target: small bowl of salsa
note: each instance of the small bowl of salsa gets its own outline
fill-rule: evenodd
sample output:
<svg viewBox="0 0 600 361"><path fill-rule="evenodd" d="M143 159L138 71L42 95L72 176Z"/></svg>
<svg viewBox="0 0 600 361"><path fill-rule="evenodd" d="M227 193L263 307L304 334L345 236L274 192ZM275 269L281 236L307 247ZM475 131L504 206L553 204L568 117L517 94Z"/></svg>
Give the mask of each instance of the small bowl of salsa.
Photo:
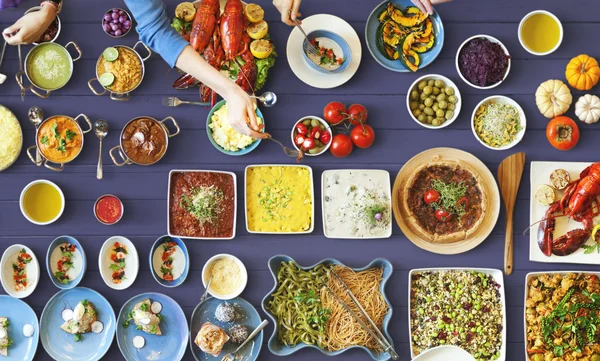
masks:
<svg viewBox="0 0 600 361"><path fill-rule="evenodd" d="M111 225L115 224L120 221L122 217L124 212L124 208L123 204L119 198L113 195L108 194L102 196L98 198L94 205L94 214L97 220L101 223L107 225Z"/></svg>
<svg viewBox="0 0 600 361"><path fill-rule="evenodd" d="M322 73L335 74L342 73L347 69L351 62L351 50L347 42L339 35L330 31L324 30L317 30L309 33L308 38L313 46L319 51L319 55L309 53L307 50L310 47L306 38L303 43L303 55L305 60L310 67Z"/></svg>
<svg viewBox="0 0 600 361"><path fill-rule="evenodd" d="M521 21L518 28L518 37L521 44L525 50L534 55L541 56L550 54L557 50L561 44L563 39L563 28L559 19L553 14L544 10L536 10L526 15Z"/></svg>

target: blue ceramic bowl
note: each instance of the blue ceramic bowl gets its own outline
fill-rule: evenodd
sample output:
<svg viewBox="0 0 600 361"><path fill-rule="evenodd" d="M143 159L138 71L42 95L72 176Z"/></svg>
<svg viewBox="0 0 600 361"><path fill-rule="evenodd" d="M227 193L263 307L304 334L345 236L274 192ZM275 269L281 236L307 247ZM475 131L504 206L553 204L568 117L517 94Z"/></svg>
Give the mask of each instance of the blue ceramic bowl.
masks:
<svg viewBox="0 0 600 361"><path fill-rule="evenodd" d="M0 308L2 316L8 318L10 323L9 328L9 337L14 341L8 351L8 356L7 360L32 361L35 355L40 335L38 321L36 314L25 302L7 295L0 295ZM34 328L34 334L30 337L25 337L22 331L25 324L31 324Z"/></svg>
<svg viewBox="0 0 600 361"><path fill-rule="evenodd" d="M389 60L378 50L376 34L379 24L378 15L386 8L388 1L394 5L403 9L409 6L415 6L410 0L385 0L374 9L367 20L365 32L366 43L370 53L377 62L385 68L397 72L412 72L402 64L400 60ZM443 47L444 43L444 37L445 33L442 21L438 13L434 9L434 14L430 16L433 27L433 32L436 38L435 43L431 50L425 53L419 54L421 62L418 70L425 68L437 58Z"/></svg>
<svg viewBox="0 0 600 361"><path fill-rule="evenodd" d="M152 292L148 292L135 296L126 302L121 309L119 314L116 335L118 346L125 360L130 361L144 361L148 360L159 361L178 361L183 358L187 345L189 335L188 325L184 312L176 301L169 297L163 294ZM157 301L161 303L163 307L161 313L163 319L160 324L162 336L148 334L140 330L136 330L135 324L131 321L129 327L125 328L123 324L128 318L127 314L131 311L136 303L148 298L153 302ZM136 349L132 343L132 339L138 335L143 337L146 342L144 347L140 349Z"/></svg>
<svg viewBox="0 0 600 361"><path fill-rule="evenodd" d="M81 281L84 276L86 269L87 265L86 256L83 248L78 240L71 236L64 235L58 237L52 241L48 249L46 259L46 267L50 278L53 284L60 289L71 289L77 286ZM54 250L63 243L67 243L74 244L79 252L81 256L81 269L77 277L66 284L59 282L54 276L52 272L52 267L51 257Z"/></svg>
<svg viewBox="0 0 600 361"><path fill-rule="evenodd" d="M235 324L240 324L245 325L250 333L262 322L260 315L254 307L247 301L239 297L226 301L220 300L213 297L208 297L204 302L197 305L192 314L190 322L190 348L194 358L198 361L220 361L226 353L232 352L239 346L231 342L226 343L220 355L216 357L203 352L199 348L193 341L202 326L205 322L209 322L221 328L226 332ZM224 323L219 321L214 317L217 306L224 302L237 305L242 316L240 320L229 323ZM246 346L244 349L246 353L243 358L235 358L247 361L255 361L260 353L263 341L264 329L254 338L250 345Z"/></svg>
<svg viewBox="0 0 600 361"><path fill-rule="evenodd" d="M324 69L312 62L305 51L302 51L303 56L307 64L313 69L322 73L329 74L336 74L341 73L347 69L351 62L352 58L351 50L348 44L342 37L335 33L327 30L318 30L307 33L308 39L323 38L327 38L331 40L337 44L341 49L344 57L341 65L336 69L331 71ZM305 37L303 44L303 50L308 46L308 41Z"/></svg>
<svg viewBox="0 0 600 361"><path fill-rule="evenodd" d="M336 356L350 349L357 348L365 350L370 355L373 360L380 361L389 360L392 356L387 352L381 354L362 346L355 346L333 352L322 349L315 345L311 345L300 343L293 347L286 346L279 341L277 320L274 315L267 310L267 305L272 293L278 288L277 274L282 263L291 261L295 262L291 257L284 255L276 255L270 259L268 265L275 282L273 289L266 295L262 302L263 311L271 318L274 324L274 331L268 342L268 348L274 355L281 356L286 356L292 354L301 349L306 348L313 348L318 350L328 356ZM388 325L392 315L392 306L387 298L385 294L385 286L393 271L393 265L386 259L377 258L364 267L360 268L351 268L356 271L362 271L373 267L384 268L383 277L380 288L382 294L389 307L389 310L383 321L382 332L393 345L393 341L388 331ZM330 264L345 265L336 259L329 258L321 261L311 266L305 267L298 265L301 269L309 270L321 264Z"/></svg>
<svg viewBox="0 0 600 361"><path fill-rule="evenodd" d="M225 104L226 100L222 100L216 104L210 111L207 118L207 122L206 126L208 137L213 146L218 150L223 153L232 156L239 156L247 154L254 150L258 146L262 139L255 140L252 144L245 148L238 151L229 151L224 149L219 145L215 141L212 136L212 129L208 126L212 121L212 116L219 108ZM264 124L265 120L259 108L257 106L256 111L256 115L262 119ZM264 126L263 131L264 133Z"/></svg>
<svg viewBox="0 0 600 361"><path fill-rule="evenodd" d="M89 288L77 287L69 290L61 290L50 299L44 308L40 321L40 331L42 344L47 353L55 360L60 361L96 361L102 359L110 347L114 338L116 322L114 311L109 302L97 292ZM98 314L98 320L104 324L103 331L98 334L90 332L83 335L82 340L76 342L73 335L63 331L59 328L64 322L62 318L62 312L66 306L73 308L84 299L90 301L94 306Z"/></svg>
<svg viewBox="0 0 600 361"><path fill-rule="evenodd" d="M149 257L149 265L152 272L154 279L161 285L165 287L172 288L176 287L182 284L188 276L190 263L189 254L184 242L180 238L172 237L165 235L157 239L153 245L150 252ZM166 239L170 239L170 241L175 242L185 256L185 263L184 267L183 272L180 277L171 282L163 280L154 268L153 261L154 254L156 249L159 248Z"/></svg>

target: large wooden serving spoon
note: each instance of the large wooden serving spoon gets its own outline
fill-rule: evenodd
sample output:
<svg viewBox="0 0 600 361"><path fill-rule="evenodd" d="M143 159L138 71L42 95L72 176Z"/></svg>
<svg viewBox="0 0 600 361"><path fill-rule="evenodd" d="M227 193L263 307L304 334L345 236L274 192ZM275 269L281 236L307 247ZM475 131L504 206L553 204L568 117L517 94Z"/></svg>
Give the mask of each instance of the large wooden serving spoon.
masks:
<svg viewBox="0 0 600 361"><path fill-rule="evenodd" d="M522 152L511 155L504 159L501 163L498 170L498 177L499 185L506 209L506 223L504 269L506 275L510 275L513 270L513 213L517 195L525 164L526 154Z"/></svg>

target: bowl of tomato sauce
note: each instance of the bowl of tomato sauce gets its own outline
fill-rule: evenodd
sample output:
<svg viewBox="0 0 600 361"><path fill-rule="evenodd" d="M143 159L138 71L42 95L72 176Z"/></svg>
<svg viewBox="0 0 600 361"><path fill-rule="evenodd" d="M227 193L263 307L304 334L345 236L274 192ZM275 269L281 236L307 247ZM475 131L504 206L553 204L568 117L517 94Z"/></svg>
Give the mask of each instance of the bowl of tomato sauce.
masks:
<svg viewBox="0 0 600 361"><path fill-rule="evenodd" d="M99 197L96 201L94 205L94 214L98 221L103 224L107 225L111 225L115 224L120 221L122 217L124 212L124 208L123 204L119 198L115 196L110 194L106 194Z"/></svg>

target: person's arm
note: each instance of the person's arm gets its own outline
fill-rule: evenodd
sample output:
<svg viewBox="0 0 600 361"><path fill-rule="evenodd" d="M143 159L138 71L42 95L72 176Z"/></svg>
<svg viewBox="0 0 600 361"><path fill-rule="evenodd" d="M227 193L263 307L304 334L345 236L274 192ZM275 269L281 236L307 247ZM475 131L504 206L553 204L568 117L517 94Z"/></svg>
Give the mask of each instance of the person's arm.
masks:
<svg viewBox="0 0 600 361"><path fill-rule="evenodd" d="M257 133L258 127L252 99L241 88L221 74L218 70L209 65L189 44L179 33L169 25L169 19L166 13L166 8L162 0L124 0L137 23L136 29L140 36L140 40L162 56L165 61L172 67L176 67L191 75L218 93L227 101L229 118L228 122L237 132L255 137L262 137L261 133ZM249 121L252 129L248 127L247 121Z"/></svg>
<svg viewBox="0 0 600 361"><path fill-rule="evenodd" d="M301 0L273 0L274 6L278 9L281 14L281 21L286 24L292 26L296 26L295 20L298 20L301 24L301 22L298 18L302 15L299 11Z"/></svg>
<svg viewBox="0 0 600 361"><path fill-rule="evenodd" d="M22 17L14 24L3 30L2 35L6 42L11 45L29 44L38 40L54 20L57 14L58 7L52 3L44 2L40 10L31 12Z"/></svg>

